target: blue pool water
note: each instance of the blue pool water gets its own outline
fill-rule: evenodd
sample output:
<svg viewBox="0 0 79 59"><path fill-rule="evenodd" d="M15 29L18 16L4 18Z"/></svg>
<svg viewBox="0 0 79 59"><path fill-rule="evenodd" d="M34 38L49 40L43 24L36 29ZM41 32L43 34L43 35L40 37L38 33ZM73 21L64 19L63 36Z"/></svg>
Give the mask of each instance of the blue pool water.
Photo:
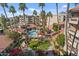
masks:
<svg viewBox="0 0 79 59"><path fill-rule="evenodd" d="M37 37L38 33L38 30L33 29L29 31L28 32L28 36L31 37Z"/></svg>

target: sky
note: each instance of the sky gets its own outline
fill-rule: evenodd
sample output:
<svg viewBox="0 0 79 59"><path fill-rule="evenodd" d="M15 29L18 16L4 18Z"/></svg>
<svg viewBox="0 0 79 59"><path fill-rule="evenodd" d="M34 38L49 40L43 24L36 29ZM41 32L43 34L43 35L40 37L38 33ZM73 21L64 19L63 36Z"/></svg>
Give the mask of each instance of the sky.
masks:
<svg viewBox="0 0 79 59"><path fill-rule="evenodd" d="M33 13L33 10L35 10L39 13L38 14L41 12L41 8L40 8L38 3L26 3L26 5L28 9L25 10L25 14L30 15L34 14ZM45 3L45 5L44 9L46 12L46 13L50 11L53 13L51 14L56 14L56 4L54 3ZM19 3L8 3L8 6L10 7L12 4L14 6L16 11L15 16L22 15L22 11L19 10ZM67 8L67 3L59 3L58 6L58 10L59 14L61 12L66 12ZM9 8L5 8L7 9L6 10L8 17L12 17L12 15L13 14L9 13ZM4 14L4 12L1 6L0 7L0 15L3 14ZM74 4L70 4L70 8L74 7Z"/></svg>

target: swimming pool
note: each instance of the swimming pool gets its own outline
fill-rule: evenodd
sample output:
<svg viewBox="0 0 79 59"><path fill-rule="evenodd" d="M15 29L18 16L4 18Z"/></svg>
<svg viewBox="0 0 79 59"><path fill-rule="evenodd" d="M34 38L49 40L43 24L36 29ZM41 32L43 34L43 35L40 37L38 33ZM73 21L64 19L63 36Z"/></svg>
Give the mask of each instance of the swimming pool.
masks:
<svg viewBox="0 0 79 59"><path fill-rule="evenodd" d="M38 31L40 30L31 29L33 30L30 30L27 32L29 37L31 37L36 38L38 35Z"/></svg>

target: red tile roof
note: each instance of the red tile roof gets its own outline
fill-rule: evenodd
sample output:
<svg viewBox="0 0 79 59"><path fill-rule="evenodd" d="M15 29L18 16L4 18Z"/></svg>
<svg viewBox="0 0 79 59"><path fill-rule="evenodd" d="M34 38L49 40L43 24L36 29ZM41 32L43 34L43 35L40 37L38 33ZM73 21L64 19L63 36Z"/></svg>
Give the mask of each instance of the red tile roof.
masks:
<svg viewBox="0 0 79 59"><path fill-rule="evenodd" d="M60 22L59 25L64 25L65 23L64 22Z"/></svg>
<svg viewBox="0 0 79 59"><path fill-rule="evenodd" d="M34 24L28 24L27 28L35 28L38 27Z"/></svg>
<svg viewBox="0 0 79 59"><path fill-rule="evenodd" d="M9 30L13 31L21 33L24 32L24 29L20 28L16 28L12 29Z"/></svg>
<svg viewBox="0 0 79 59"><path fill-rule="evenodd" d="M79 6L74 7L76 8L70 8L69 10L73 11L79 9Z"/></svg>
<svg viewBox="0 0 79 59"><path fill-rule="evenodd" d="M60 31L60 32L64 32L64 29L63 29L61 30Z"/></svg>
<svg viewBox="0 0 79 59"><path fill-rule="evenodd" d="M20 33L24 32L24 29L20 28L19 28L16 29L17 32L22 32Z"/></svg>

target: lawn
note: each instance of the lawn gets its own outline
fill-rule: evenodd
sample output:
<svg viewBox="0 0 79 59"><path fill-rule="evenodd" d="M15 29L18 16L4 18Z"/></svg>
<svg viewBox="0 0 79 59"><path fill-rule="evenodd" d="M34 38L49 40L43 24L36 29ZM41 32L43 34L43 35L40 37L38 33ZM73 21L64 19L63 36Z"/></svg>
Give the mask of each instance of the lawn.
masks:
<svg viewBox="0 0 79 59"><path fill-rule="evenodd" d="M49 46L49 42L45 40L42 41L34 39L29 42L29 47L33 49L34 50L47 50Z"/></svg>

